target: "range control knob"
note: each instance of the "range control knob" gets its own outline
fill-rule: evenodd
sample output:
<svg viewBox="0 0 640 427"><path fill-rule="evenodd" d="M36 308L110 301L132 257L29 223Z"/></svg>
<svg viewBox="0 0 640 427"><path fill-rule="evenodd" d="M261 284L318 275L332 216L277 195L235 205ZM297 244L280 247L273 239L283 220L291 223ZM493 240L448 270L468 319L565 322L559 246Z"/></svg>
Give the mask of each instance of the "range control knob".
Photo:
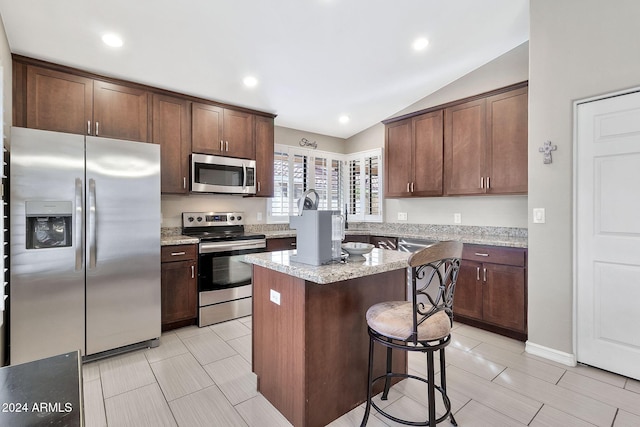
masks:
<svg viewBox="0 0 640 427"><path fill-rule="evenodd" d="M242 220L242 216L237 216L237 220L239 221Z"/></svg>
<svg viewBox="0 0 640 427"><path fill-rule="evenodd" d="M192 216L188 217L188 221L190 222L193 222L194 221L194 217L190 217Z"/></svg>
<svg viewBox="0 0 640 427"><path fill-rule="evenodd" d="M200 216L198 218L197 216L197 221L200 222L204 219Z"/></svg>
<svg viewBox="0 0 640 427"><path fill-rule="evenodd" d="M235 219L235 217L234 216L230 216L229 219L230 221L234 221Z"/></svg>

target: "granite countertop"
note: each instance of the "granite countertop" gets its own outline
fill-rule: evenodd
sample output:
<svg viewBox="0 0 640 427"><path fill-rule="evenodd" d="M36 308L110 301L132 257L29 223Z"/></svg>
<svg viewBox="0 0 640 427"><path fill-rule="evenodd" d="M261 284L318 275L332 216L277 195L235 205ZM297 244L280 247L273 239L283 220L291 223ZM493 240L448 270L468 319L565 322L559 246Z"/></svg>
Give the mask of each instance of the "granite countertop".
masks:
<svg viewBox="0 0 640 427"><path fill-rule="evenodd" d="M200 239L183 235L171 235L167 236L163 235L161 238L161 246L179 245L186 244L198 244Z"/></svg>
<svg viewBox="0 0 640 427"><path fill-rule="evenodd" d="M528 237L482 234L439 233L435 232L425 233L387 232L380 233L369 230L346 230L345 235L370 235L400 238L412 238L437 241L441 241L454 240L469 244L476 244L511 247L527 248L528 244ZM263 232L267 239L272 238L284 238L296 236L296 230L280 230L276 231L267 231Z"/></svg>
<svg viewBox="0 0 640 427"><path fill-rule="evenodd" d="M377 225L380 229L356 227L345 230L346 235L361 235L382 236L400 238L412 238L439 241L454 240L469 244L475 244L522 248L528 248L527 230L497 227L447 226L392 223ZM181 235L181 228L167 228L162 231L161 246L200 243L197 238ZM247 231L264 234L267 239L296 237L296 229L282 229L270 230L264 226L248 225Z"/></svg>
<svg viewBox="0 0 640 427"><path fill-rule="evenodd" d="M365 261L359 262L338 262L319 266L315 266L291 261L290 256L295 254L296 250L248 254L244 256L245 262L277 271L299 278L320 284L326 284L385 272L405 268L410 254L403 252L374 248L371 253L365 255Z"/></svg>

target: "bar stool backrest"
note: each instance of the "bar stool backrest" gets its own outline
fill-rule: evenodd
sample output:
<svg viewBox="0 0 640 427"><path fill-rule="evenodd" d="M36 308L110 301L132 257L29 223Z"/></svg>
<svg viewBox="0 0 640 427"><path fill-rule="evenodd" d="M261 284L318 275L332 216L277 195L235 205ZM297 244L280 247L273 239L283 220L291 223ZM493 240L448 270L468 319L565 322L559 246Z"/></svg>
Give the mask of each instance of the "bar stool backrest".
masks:
<svg viewBox="0 0 640 427"><path fill-rule="evenodd" d="M408 340L414 344L418 344L418 327L429 318L443 311L448 315L451 327L453 320L453 306L455 287L460 266L463 244L456 241L443 241L413 253L408 260L407 274L410 285L409 290L412 294L413 308L413 326L412 333Z"/></svg>

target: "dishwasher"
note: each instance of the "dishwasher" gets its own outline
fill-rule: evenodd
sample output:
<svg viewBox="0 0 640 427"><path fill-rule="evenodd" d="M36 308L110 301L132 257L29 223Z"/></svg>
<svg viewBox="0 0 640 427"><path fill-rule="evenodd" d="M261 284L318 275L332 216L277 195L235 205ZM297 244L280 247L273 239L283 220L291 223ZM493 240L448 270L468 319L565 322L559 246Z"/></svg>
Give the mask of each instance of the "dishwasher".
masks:
<svg viewBox="0 0 640 427"><path fill-rule="evenodd" d="M398 238L398 251L413 253L436 243L438 241L425 239L405 238ZM424 272L424 277L421 281L418 277L417 289L419 289L426 284L426 277L430 277L432 269L429 266ZM407 274L407 301L413 301L412 288L409 282L409 271ZM427 287L427 292L434 300L437 296L438 289L437 285ZM429 303L425 296L421 296L418 300L427 304ZM433 282L438 283L437 277L434 277Z"/></svg>

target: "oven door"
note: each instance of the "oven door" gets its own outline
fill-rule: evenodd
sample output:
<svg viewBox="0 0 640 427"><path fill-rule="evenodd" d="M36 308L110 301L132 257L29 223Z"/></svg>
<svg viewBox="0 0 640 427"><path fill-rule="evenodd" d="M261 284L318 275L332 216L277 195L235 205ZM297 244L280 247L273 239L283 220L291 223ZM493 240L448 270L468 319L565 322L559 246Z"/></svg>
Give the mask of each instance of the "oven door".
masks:
<svg viewBox="0 0 640 427"><path fill-rule="evenodd" d="M198 271L199 307L199 319L198 323L200 327L233 319L251 314L252 280L252 265L242 262L245 254L266 251L266 239L245 241L227 242L200 242L200 249Z"/></svg>
<svg viewBox="0 0 640 427"><path fill-rule="evenodd" d="M230 158L226 157L198 154L192 154L191 159L191 191L196 192L237 194L256 194L255 171L256 167L255 160Z"/></svg>

